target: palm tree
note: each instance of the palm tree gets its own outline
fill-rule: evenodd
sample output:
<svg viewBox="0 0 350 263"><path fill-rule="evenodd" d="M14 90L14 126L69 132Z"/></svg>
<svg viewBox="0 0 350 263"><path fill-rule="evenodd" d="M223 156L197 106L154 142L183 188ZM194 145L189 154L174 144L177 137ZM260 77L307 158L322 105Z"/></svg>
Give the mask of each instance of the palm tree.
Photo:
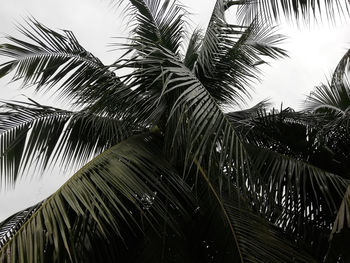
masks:
<svg viewBox="0 0 350 263"><path fill-rule="evenodd" d="M55 32L33 19L19 29L27 40L8 37L8 43L0 44L0 54L11 59L0 66L0 77L14 71L13 80L22 80L23 86L34 85L37 91L55 90L58 97L73 106L67 110L41 105L32 100L25 102L12 101L3 103L0 117L1 185L11 186L29 170L42 173L58 162L62 166L85 165L53 194L41 202L10 217L0 224L0 257L2 262L166 262L321 262L326 253L325 240L331 232L330 225L346 192L348 178L309 160L308 152L317 140L309 128L310 118L306 113L294 114L288 110L277 114L263 114L264 102L249 110L227 113L223 110L229 105L236 106L249 95L249 85L259 77L259 66L268 58L276 59L285 56L286 52L277 46L282 39L262 18L256 17L246 25L235 25L225 22L225 12L230 6L246 4L239 1L217 0L206 32L197 29L188 38L186 28L188 14L183 6L174 1L130 0L126 8L130 15L132 29L128 42L120 45L126 53L110 65L106 65L82 47L70 31ZM297 127L299 132L290 141L284 137L289 127ZM330 254L340 260L344 260L344 250L330 250Z"/></svg>
<svg viewBox="0 0 350 263"><path fill-rule="evenodd" d="M349 76L350 70L349 66L350 58L350 49L343 57L338 64L328 85L323 84L315 89L310 95L308 99L308 110L321 117L322 122L320 121L319 141L328 147L329 155L334 164L329 167L339 174L348 179L350 178L350 168L349 164L350 158L349 152L350 144L350 135L349 131L350 125L349 120L350 114L350 87ZM349 185L339 208L330 237L330 248L327 254L329 262L336 261L339 254L343 254L344 261L350 261L350 252L345 248L344 244L349 238L350 217L348 212L350 201L350 188Z"/></svg>
<svg viewBox="0 0 350 263"><path fill-rule="evenodd" d="M345 245L350 237L348 232L349 222L348 209L350 201L348 181L350 177L349 157L349 116L348 111L350 107L348 73L349 75L349 50L340 61L333 74L331 82L327 85L322 85L316 88L307 99L307 106L304 111L296 112L290 108L268 111L266 103L261 103L251 109L240 112L234 112L227 114L247 142L247 149L251 149L251 159L262 173L269 179L269 187L279 181L278 187L285 187L285 191L297 190L299 200L289 204L281 198L281 214L275 215L276 211L272 208L270 218L287 232L293 233L297 231L299 235L299 241L312 255L322 255L317 260L327 262L348 262L350 258ZM326 189L318 188L322 180L329 180L332 189ZM305 217L300 214L300 209L308 203L317 205L310 205ZM342 186L336 182L331 174L340 176L346 182ZM288 170L289 177L288 181L283 181L284 170ZM318 197L325 195L318 193L327 190L329 197L324 199ZM328 172L319 177L320 169ZM302 203L305 193L309 200ZM304 183L297 182L298 178L303 178ZM288 205L294 206L289 212ZM292 218L285 213L293 213ZM261 208L268 211L266 206ZM344 186L348 187L345 193ZM311 182L314 176L315 181ZM305 191L309 186L310 190Z"/></svg>

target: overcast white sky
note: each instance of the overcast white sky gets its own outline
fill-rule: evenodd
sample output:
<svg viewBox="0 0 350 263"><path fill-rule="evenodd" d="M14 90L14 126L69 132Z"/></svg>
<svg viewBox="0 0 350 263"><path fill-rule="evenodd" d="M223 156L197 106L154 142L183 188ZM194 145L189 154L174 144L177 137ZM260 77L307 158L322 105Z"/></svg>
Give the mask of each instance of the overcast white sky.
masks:
<svg viewBox="0 0 350 263"><path fill-rule="evenodd" d="M269 67L264 67L264 74L261 83L256 83L253 99L249 104L255 103L268 97L278 107L282 101L284 106L290 106L297 109L301 109L301 105L306 95L310 93L314 86L326 81L342 56L350 47L350 24L349 20L330 25L325 22L315 26L306 27L284 24L280 25L280 33L288 36L288 39L282 47L288 50L290 58L272 62ZM114 61L118 53L109 51L108 44L115 41L112 37L126 36L127 32L118 12L112 10L108 4L110 0L13 0L7 1L1 0L0 17L0 34L17 34L15 30L15 23L30 15L51 28L69 29L73 31L80 42L85 48L100 58L103 62L108 63ZM0 221L15 212L43 199L56 190L70 176L54 175L58 173L53 170L52 175L45 176L41 179L25 180L17 185L14 191L0 192ZM188 0L184 2L193 14L192 19L195 26L205 27L216 0ZM0 83L0 100L21 99L20 94L30 95L30 91L19 91L16 84L7 85L8 79L2 79ZM46 104L53 103L47 98L43 99L35 98Z"/></svg>

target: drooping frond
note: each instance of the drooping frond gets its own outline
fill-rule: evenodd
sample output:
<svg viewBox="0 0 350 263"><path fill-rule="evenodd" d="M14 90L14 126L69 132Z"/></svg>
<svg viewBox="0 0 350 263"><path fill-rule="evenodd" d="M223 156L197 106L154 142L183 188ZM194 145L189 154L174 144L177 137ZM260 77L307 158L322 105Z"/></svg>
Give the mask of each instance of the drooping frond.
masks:
<svg viewBox="0 0 350 263"><path fill-rule="evenodd" d="M243 0L239 1L228 1L228 5L233 2L238 2L240 5L238 13L242 21L252 21L258 14L269 21L280 21L281 18L285 17L290 20L299 20L300 17L306 22L310 21L311 18L318 19L322 16L326 17L330 20L332 20L339 15L344 17L348 16L350 5L348 1L334 0L325 0L321 1L317 0Z"/></svg>
<svg viewBox="0 0 350 263"><path fill-rule="evenodd" d="M346 193L345 191L344 197L338 211L336 219L333 225L333 228L330 237L330 245L324 262L328 263L335 262L346 262L350 260L350 253L347 244L350 237L350 186L348 186Z"/></svg>
<svg viewBox="0 0 350 263"><path fill-rule="evenodd" d="M334 215L337 211L341 199L349 182L341 177L325 171L307 163L267 149L263 149L256 147L250 147L249 154L253 168L261 175L261 190L257 191L262 195L261 213L266 214L267 218L279 226L290 235L296 235L299 240L299 244L304 244L312 254L318 257L322 257L322 252L327 245L327 240L331 229L330 227L334 219Z"/></svg>
<svg viewBox="0 0 350 263"><path fill-rule="evenodd" d="M132 241L135 236L142 237L142 229L146 226L154 227L155 232L163 222L169 227L173 227L174 219L167 212L169 208L176 210L178 214L184 212L178 198L186 201L186 187L165 161L160 156L161 151L159 147L160 141L153 135L141 135L129 139L109 149L91 161L70 178L61 188L39 205L34 212L27 217L18 230L8 233L5 244L1 247L0 256L2 262L10 262L14 259L18 262L47 262L50 258L51 262L73 261L78 262L95 262L102 259L109 260L109 254L117 258L123 256L129 245L128 241ZM92 250L99 245L110 246L109 253L96 255ZM108 242L103 238L109 238Z"/></svg>
<svg viewBox="0 0 350 263"><path fill-rule="evenodd" d="M226 190L224 194L218 190L218 186L216 182L212 183L205 171L200 166L201 179L202 183L199 198L199 206L195 231L194 238L203 239L203 247L197 246L197 250L203 250L198 253L202 255L203 259L208 258L214 262L247 262L316 262L313 258L293 244L283 232L274 225L258 215L252 212L246 202L245 196L236 188L227 196L228 185L225 186Z"/></svg>
<svg viewBox="0 0 350 263"><path fill-rule="evenodd" d="M45 87L51 88L57 85L57 90L62 98L68 98L81 105L93 102L100 97L102 93L112 89L118 88L121 84L119 79L101 61L83 48L75 37L72 32L65 30L59 33L50 29L33 19L29 19L27 26L19 26L18 30L27 38L27 42L11 36L6 37L9 42L0 44L0 55L12 59L0 66L0 77L15 71L13 80L23 80L23 86L28 85L34 85L38 91Z"/></svg>
<svg viewBox="0 0 350 263"><path fill-rule="evenodd" d="M0 135L1 143L1 177L2 185L11 185L17 180L17 176L21 171L21 167L26 168L31 164L36 153L41 153L42 157L41 161L45 164L50 157L60 136L63 132L64 128L72 113L65 111L47 107L41 107L34 104L18 103L7 103L2 105L2 111L0 117L1 131Z"/></svg>
<svg viewBox="0 0 350 263"><path fill-rule="evenodd" d="M347 52L340 61L335 70L331 82L327 85L323 84L315 88L315 90L311 92L307 99L306 109L314 115L319 114L323 120L323 124L321 120L320 123L321 131L319 137L328 144L330 149L339 157L343 157L342 164L346 164L349 159L348 148L350 144L349 134L350 130L350 92L349 69L349 52Z"/></svg>
<svg viewBox="0 0 350 263"><path fill-rule="evenodd" d="M284 235L282 231L275 226L247 209L245 209L236 204L235 206L226 203L225 208L232 223L236 231L241 250L244 257L244 262L292 262L318 262L304 251L291 242L286 235Z"/></svg>
<svg viewBox="0 0 350 263"><path fill-rule="evenodd" d="M316 219L316 214L321 214L320 209L324 211L328 210L330 216L337 210L337 204L345 191L348 181L339 176L325 171L307 163L267 149L249 146L249 155L256 170L260 172L262 179L269 197L284 209L288 210L292 213L294 212L298 214L302 204L310 207L303 208L309 210L308 218L313 214ZM298 204L298 199L301 204Z"/></svg>
<svg viewBox="0 0 350 263"><path fill-rule="evenodd" d="M169 116L168 123L168 129L165 135L168 140L170 148L177 144L176 140L183 135L181 131L186 130L187 141L186 145L181 145L180 147L184 146L186 154L185 167L187 161L188 169L196 162L202 165L210 173L212 169L216 171L214 174L221 180L229 180L230 176L233 176L238 184L247 181L247 163L245 150L233 127L224 114L216 101L206 89L193 72L176 59L174 55L165 50L158 50L162 54L169 64L163 68L163 73L170 77L164 86L164 96L173 92L178 92L178 97ZM227 167L228 171L227 178L221 177L219 171L223 172ZM156 59L156 57L150 56L150 59ZM176 151L176 147L171 150Z"/></svg>
<svg viewBox="0 0 350 263"><path fill-rule="evenodd" d="M215 99L222 103L237 103L237 100L244 100L243 95L249 96L249 88L254 79L258 79L259 75L258 65L262 64L269 57L274 59L286 56L286 51L276 46L284 39L282 35L275 34L275 30L268 26L262 21L257 19L251 22L249 26L233 25L225 21L225 1L217 0L214 10L200 48L197 61L195 65L195 72L198 77Z"/></svg>
<svg viewBox="0 0 350 263"><path fill-rule="evenodd" d="M10 102L2 105L2 111L0 114L1 171L1 177L2 185L12 185L20 175L31 173L35 171L29 169L34 166L40 169L45 169L50 162L54 164L58 159L67 166L72 165L83 165L94 156L124 139L133 134L133 130L127 130L122 121L107 117L96 115L88 111L72 112L41 105L37 103Z"/></svg>

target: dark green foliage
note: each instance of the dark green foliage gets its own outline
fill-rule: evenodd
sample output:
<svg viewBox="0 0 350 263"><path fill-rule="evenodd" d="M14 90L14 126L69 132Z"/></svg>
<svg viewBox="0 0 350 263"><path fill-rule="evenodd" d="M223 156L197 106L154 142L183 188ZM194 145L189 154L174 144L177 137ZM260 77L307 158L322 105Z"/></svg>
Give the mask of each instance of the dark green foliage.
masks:
<svg viewBox="0 0 350 263"><path fill-rule="evenodd" d="M24 86L34 85L37 91L54 89L59 98L67 99L73 104L68 111L31 102L2 102L0 114L0 187L13 187L18 179L36 172L43 175L58 162L62 168L84 166L52 195L36 205L15 214L0 224L0 262L7 262L220 262L348 262L349 256L346 245L349 240L349 187L350 171L348 111L350 107L348 74L349 70L349 51L340 62L329 86L321 86L310 95L308 108L298 113L291 109L269 110L269 103L264 101L249 109L226 113L225 106L236 106L248 96L253 81L260 78L259 65L286 56L286 51L277 46L285 38L266 22L270 19L254 16L257 11L276 19L281 13L298 17L317 13L320 1L235 1L217 0L206 31L196 30L188 32L188 12L178 1L162 0L116 0L116 5L124 7L130 19L131 36L120 47L127 51L109 67L82 47L70 31L53 31L33 19L19 29L26 39L7 37L7 42L0 45L0 54L10 59L0 66L0 77L13 73L13 80L21 80ZM238 7L238 14L244 14L246 23L235 25L226 22L226 11L233 6ZM326 1L326 11L330 15L338 7L339 1Z"/></svg>

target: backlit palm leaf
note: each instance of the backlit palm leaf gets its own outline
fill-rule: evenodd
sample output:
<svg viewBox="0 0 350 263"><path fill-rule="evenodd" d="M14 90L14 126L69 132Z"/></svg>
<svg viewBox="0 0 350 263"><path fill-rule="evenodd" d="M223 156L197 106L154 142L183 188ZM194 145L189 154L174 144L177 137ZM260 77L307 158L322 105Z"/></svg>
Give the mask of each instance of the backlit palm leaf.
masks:
<svg viewBox="0 0 350 263"><path fill-rule="evenodd" d="M235 103L239 100L244 101L244 95L249 95L248 89L254 79L257 79L259 75L258 65L262 64L267 57L278 58L286 56L286 52L282 49L275 46L283 40L283 36L276 34L261 21L256 19L247 26L233 25L226 22L225 13L225 1L218 0L215 6L207 29L200 48L194 70L197 76L210 93L218 102Z"/></svg>
<svg viewBox="0 0 350 263"><path fill-rule="evenodd" d="M76 39L72 32L66 31L59 33L50 29L33 19L29 19L27 27L20 26L19 31L27 38L27 42L14 37L8 36L7 39L11 42L0 45L0 55L10 58L11 60L0 65L0 77L14 71L13 80L23 79L23 86L28 85L35 85L37 90L41 90L45 86L51 88L58 85L57 89L63 98L68 98L81 105L94 102L103 92L107 92L110 89L114 89L120 85L120 80L97 58L83 48Z"/></svg>
<svg viewBox="0 0 350 263"><path fill-rule="evenodd" d="M133 27L132 38L136 43L140 42L144 44L149 43L158 44L168 49L177 54L179 54L181 46L181 41L184 36L184 27L185 22L184 17L186 13L185 9L177 1L163 0L131 0L127 1L123 0L113 0L120 4L124 2L129 2L128 9L130 17L130 22Z"/></svg>
<svg viewBox="0 0 350 263"><path fill-rule="evenodd" d="M45 106L35 103L13 102L2 104L3 112L0 113L1 167L1 179L5 185L10 185L14 183L19 175L34 173L29 169L33 164L40 169L45 169L49 162L55 162L59 159L67 166L85 164L88 160L132 134L133 130L127 130L121 121L112 118L100 116L93 114L88 111L72 112Z"/></svg>
<svg viewBox="0 0 350 263"><path fill-rule="evenodd" d="M348 16L350 5L348 1L334 0L325 0L321 1L317 0L244 0L238 1L241 5L239 8L239 14L242 20L252 21L258 14L271 21L278 21L282 18L285 17L292 20L297 20L301 17L304 21L308 21L312 18L318 19L320 15L327 16L327 18L331 20L340 15L344 17ZM235 1L228 1L228 3L233 2L237 2Z"/></svg>

